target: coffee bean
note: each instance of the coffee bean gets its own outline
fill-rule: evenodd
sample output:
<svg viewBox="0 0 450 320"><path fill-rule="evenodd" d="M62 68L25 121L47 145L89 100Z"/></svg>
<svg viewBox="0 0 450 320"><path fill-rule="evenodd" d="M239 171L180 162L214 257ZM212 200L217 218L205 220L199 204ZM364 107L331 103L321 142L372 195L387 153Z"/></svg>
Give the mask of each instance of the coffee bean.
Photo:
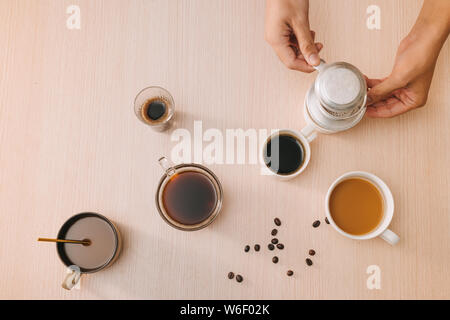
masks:
<svg viewBox="0 0 450 320"><path fill-rule="evenodd" d="M276 236L278 231L277 229L273 229L271 233L272 236Z"/></svg>
<svg viewBox="0 0 450 320"><path fill-rule="evenodd" d="M330 223L327 217L325 217L325 220L326 224L330 224Z"/></svg>
<svg viewBox="0 0 450 320"><path fill-rule="evenodd" d="M240 283L241 282L243 281L243 277L241 275L237 275L236 277L236 281Z"/></svg>
<svg viewBox="0 0 450 320"><path fill-rule="evenodd" d="M273 244L269 244L268 247L268 249L272 251L273 249L274 251L275 247Z"/></svg>
<svg viewBox="0 0 450 320"><path fill-rule="evenodd" d="M259 250L260 252L260 246L261 245L257 244L254 246L254 250L258 252Z"/></svg>
<svg viewBox="0 0 450 320"><path fill-rule="evenodd" d="M282 243L278 243L276 246L278 249L283 250L284 249L284 245Z"/></svg>
<svg viewBox="0 0 450 320"><path fill-rule="evenodd" d="M229 272L228 274L228 278L231 279L235 278L234 277L234 273L233 272Z"/></svg>
<svg viewBox="0 0 450 320"><path fill-rule="evenodd" d="M278 264L279 258L276 256L275 256L272 258L272 262L276 264L277 262Z"/></svg>
<svg viewBox="0 0 450 320"><path fill-rule="evenodd" d="M246 245L244 249L245 252L249 252L250 250L250 246L248 245Z"/></svg>
<svg viewBox="0 0 450 320"><path fill-rule="evenodd" d="M310 251L309 249L309 254L310 256L314 256L316 253L312 248Z"/></svg>
<svg viewBox="0 0 450 320"><path fill-rule="evenodd" d="M277 244L279 242L277 238L273 238L271 241L272 244Z"/></svg>
<svg viewBox="0 0 450 320"><path fill-rule="evenodd" d="M280 226L281 224L281 220L279 218L275 218L274 221L275 225Z"/></svg>
<svg viewBox="0 0 450 320"><path fill-rule="evenodd" d="M310 266L314 265L313 264L312 260L308 258L305 260L307 265Z"/></svg>
<svg viewBox="0 0 450 320"><path fill-rule="evenodd" d="M288 270L287 272L287 276L291 277L294 273L292 270Z"/></svg>
<svg viewBox="0 0 450 320"><path fill-rule="evenodd" d="M315 228L316 228L320 226L320 222L321 221L317 220L311 225Z"/></svg>

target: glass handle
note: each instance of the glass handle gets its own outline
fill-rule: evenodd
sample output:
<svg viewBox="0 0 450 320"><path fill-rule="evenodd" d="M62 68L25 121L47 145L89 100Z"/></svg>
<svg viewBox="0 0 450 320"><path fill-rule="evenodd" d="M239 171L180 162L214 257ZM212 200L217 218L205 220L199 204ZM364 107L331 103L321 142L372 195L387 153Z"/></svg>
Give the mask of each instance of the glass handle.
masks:
<svg viewBox="0 0 450 320"><path fill-rule="evenodd" d="M70 266L69 268L71 272L66 276L62 284L62 287L67 290L72 290L79 282L81 278L81 272L79 267L77 266Z"/></svg>
<svg viewBox="0 0 450 320"><path fill-rule="evenodd" d="M167 175L168 176L172 176L175 172L176 171L175 169L170 162L166 157L161 157L158 161L160 165L163 169Z"/></svg>

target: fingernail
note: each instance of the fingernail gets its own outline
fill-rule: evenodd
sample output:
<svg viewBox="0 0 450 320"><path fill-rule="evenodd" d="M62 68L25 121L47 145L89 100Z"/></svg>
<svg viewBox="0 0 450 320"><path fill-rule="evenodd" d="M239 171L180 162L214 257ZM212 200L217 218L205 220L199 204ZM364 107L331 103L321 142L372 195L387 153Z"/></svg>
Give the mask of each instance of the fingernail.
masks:
<svg viewBox="0 0 450 320"><path fill-rule="evenodd" d="M372 103L373 99L370 97L368 97L367 100L367 104L368 104Z"/></svg>
<svg viewBox="0 0 450 320"><path fill-rule="evenodd" d="M318 65L320 63L320 59L318 55L319 54L314 53L309 56L310 63L313 65Z"/></svg>

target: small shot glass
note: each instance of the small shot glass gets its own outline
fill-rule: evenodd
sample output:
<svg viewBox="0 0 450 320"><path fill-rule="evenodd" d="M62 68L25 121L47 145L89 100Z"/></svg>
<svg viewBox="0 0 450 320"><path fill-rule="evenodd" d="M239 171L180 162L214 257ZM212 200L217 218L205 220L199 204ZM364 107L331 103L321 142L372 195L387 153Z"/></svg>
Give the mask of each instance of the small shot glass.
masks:
<svg viewBox="0 0 450 320"><path fill-rule="evenodd" d="M152 86L153 87L148 87L140 91L137 95L134 102L134 110L137 117L140 121L149 126L156 131L164 131L169 129L174 113L174 107L175 107L173 98L169 92L162 87Z"/></svg>

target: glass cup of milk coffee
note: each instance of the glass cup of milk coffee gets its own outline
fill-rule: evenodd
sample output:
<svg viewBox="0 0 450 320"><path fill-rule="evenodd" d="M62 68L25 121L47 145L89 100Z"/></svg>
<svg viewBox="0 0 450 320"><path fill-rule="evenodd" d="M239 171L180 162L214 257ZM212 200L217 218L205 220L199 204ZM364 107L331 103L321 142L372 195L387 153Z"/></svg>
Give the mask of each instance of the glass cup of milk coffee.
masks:
<svg viewBox="0 0 450 320"><path fill-rule="evenodd" d="M164 131L169 129L174 115L174 109L175 107L174 100L170 93L164 88L156 86L148 87L140 91L136 97L134 103L134 111L138 119L145 124L149 126L156 131Z"/></svg>
<svg viewBox="0 0 450 320"><path fill-rule="evenodd" d="M105 217L96 213L87 212L75 215L66 221L61 228L58 233L57 239L68 239L85 240L89 241L89 245L83 245L72 243L62 243L60 242L56 244L57 252L62 262L67 266L70 271L65 278L62 285L64 289L70 290L76 286L83 274L90 274L98 272L112 265L116 260L120 253L122 245L121 237L118 229L115 224Z"/></svg>

